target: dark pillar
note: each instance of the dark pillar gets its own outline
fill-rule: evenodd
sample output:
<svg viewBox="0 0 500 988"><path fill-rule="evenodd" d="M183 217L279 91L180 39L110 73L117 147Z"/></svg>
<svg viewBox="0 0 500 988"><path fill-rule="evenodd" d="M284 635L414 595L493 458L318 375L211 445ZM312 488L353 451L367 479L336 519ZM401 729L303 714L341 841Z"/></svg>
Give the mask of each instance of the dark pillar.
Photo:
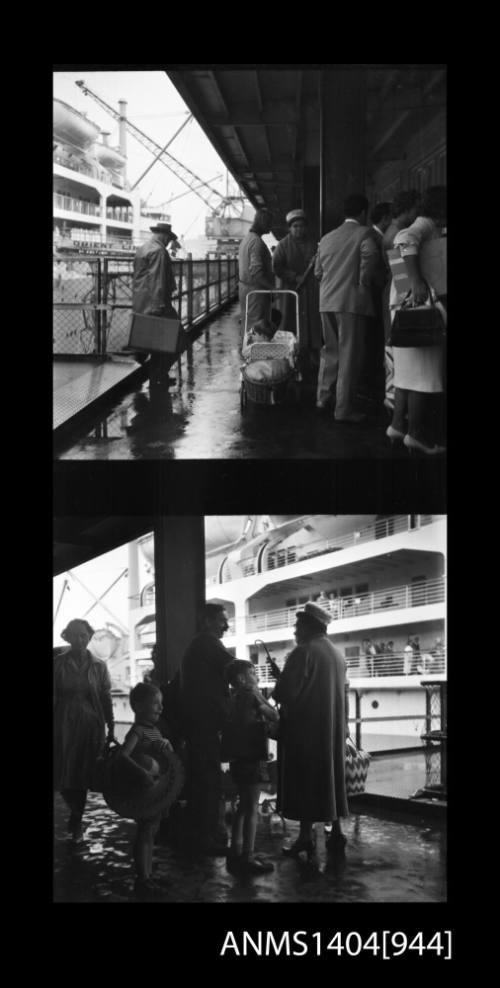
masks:
<svg viewBox="0 0 500 988"><path fill-rule="evenodd" d="M321 179L323 224L322 235L337 226L343 221L343 202L346 196L354 192L364 193L366 177L365 154L366 130L366 70L355 66L324 69L321 74L320 92L321 154Z"/></svg>
<svg viewBox="0 0 500 988"><path fill-rule="evenodd" d="M303 168L302 179L302 206L308 219L308 230L313 240L319 240L320 236L320 222L318 193L320 182L320 171L319 166L308 166Z"/></svg>
<svg viewBox="0 0 500 988"><path fill-rule="evenodd" d="M198 629L197 624L198 616L205 599L205 553L204 520L202 516L185 517L159 516L154 529L155 549L156 628L157 634L158 678L161 683L171 680L191 639Z"/></svg>

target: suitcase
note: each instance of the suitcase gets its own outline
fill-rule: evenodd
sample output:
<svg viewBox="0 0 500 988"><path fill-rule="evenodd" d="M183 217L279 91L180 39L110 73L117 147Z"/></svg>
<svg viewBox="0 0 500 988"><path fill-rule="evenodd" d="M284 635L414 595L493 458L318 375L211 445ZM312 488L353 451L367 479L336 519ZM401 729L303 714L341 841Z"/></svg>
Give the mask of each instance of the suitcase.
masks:
<svg viewBox="0 0 500 988"><path fill-rule="evenodd" d="M170 354L176 354L182 351L185 332L179 319L154 316L133 312L132 314L128 347L134 350Z"/></svg>

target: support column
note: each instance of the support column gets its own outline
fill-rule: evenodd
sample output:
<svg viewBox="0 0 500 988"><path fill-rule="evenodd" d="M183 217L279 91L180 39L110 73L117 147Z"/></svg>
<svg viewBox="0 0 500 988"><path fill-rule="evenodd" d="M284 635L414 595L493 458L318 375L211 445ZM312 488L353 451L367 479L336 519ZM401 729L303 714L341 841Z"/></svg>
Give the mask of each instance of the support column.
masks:
<svg viewBox="0 0 500 988"><path fill-rule="evenodd" d="M366 91L367 87L366 70L358 67L340 68L334 67L322 70L320 85L320 125L322 216L322 235L341 224L343 217L343 202L347 195L354 193L364 193L366 180L365 150L366 132Z"/></svg>
<svg viewBox="0 0 500 988"><path fill-rule="evenodd" d="M200 611L205 600L205 551L204 520L202 516L183 517L169 516L159 516L154 529L155 547L156 628L157 632L158 670L160 682L170 681L180 665L184 652L195 633L199 630L197 624Z"/></svg>
<svg viewBox="0 0 500 988"><path fill-rule="evenodd" d="M249 605L248 598L243 598L239 597L235 599L235 634L237 639L236 650L236 659L249 660L249 648L244 642L247 632L246 625L246 621L249 610Z"/></svg>
<svg viewBox="0 0 500 988"><path fill-rule="evenodd" d="M128 547L128 596L129 606L128 610L129 616L129 647L130 669L130 687L135 686L137 681L136 666L136 646L135 615L140 604L139 560L138 555L138 544L137 540L133 540Z"/></svg>

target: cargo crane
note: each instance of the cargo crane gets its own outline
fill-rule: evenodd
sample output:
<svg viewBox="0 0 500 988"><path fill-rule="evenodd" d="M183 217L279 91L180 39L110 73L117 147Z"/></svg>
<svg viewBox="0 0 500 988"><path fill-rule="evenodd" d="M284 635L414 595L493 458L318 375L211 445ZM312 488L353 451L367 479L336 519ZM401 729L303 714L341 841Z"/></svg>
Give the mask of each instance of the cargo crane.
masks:
<svg viewBox="0 0 500 988"><path fill-rule="evenodd" d="M158 159L188 187L189 191L198 196L210 209L210 214L206 219L206 236L217 240L217 253L236 253L241 239L248 231L251 222L250 217L245 215L245 201L242 194L234 196L228 194L228 187L225 196L207 182L203 180L166 150L167 145L163 148L129 120L111 106L85 84L84 80L80 80L75 83L84 94L89 96L118 123L125 126L129 133L154 156L153 165ZM138 182L145 176L145 171Z"/></svg>

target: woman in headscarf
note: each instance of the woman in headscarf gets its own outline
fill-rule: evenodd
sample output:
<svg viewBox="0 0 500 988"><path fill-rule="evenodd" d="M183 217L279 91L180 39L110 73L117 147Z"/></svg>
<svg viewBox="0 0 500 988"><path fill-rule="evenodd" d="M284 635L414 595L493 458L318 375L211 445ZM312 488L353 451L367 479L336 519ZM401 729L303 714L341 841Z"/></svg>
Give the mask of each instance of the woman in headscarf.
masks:
<svg viewBox="0 0 500 988"><path fill-rule="evenodd" d="M69 622L61 636L70 646L54 657L54 688L55 698L54 721L54 788L60 791L71 812L67 829L75 840L82 840L82 820L88 789L92 787L97 758L104 745L106 723L108 728L108 741L114 740L114 722L111 693L111 683L106 663L94 657L87 647L94 632L86 620L75 619Z"/></svg>
<svg viewBox="0 0 500 988"><path fill-rule="evenodd" d="M241 312L241 325L240 340L242 344L245 335L246 299L249 292L262 290L269 291L273 288L274 284L270 251L262 239L263 235L270 232L272 217L268 208L257 209L251 228L241 242L239 250L239 297ZM271 309L271 295L251 295L248 301L248 328L252 327L259 319L269 320Z"/></svg>
<svg viewBox="0 0 500 988"><path fill-rule="evenodd" d="M302 209L296 209L288 213L286 217L289 233L277 245L272 258L273 271L279 280L278 285L281 289L296 290L298 283L309 268L309 272L299 292L300 345L302 360L302 369L306 376L317 376L320 352L322 346L321 323L319 308L319 286L314 274L312 261L316 253L317 245L308 233L306 215ZM278 296L280 308L283 314L281 329L297 334L295 298L286 296Z"/></svg>

